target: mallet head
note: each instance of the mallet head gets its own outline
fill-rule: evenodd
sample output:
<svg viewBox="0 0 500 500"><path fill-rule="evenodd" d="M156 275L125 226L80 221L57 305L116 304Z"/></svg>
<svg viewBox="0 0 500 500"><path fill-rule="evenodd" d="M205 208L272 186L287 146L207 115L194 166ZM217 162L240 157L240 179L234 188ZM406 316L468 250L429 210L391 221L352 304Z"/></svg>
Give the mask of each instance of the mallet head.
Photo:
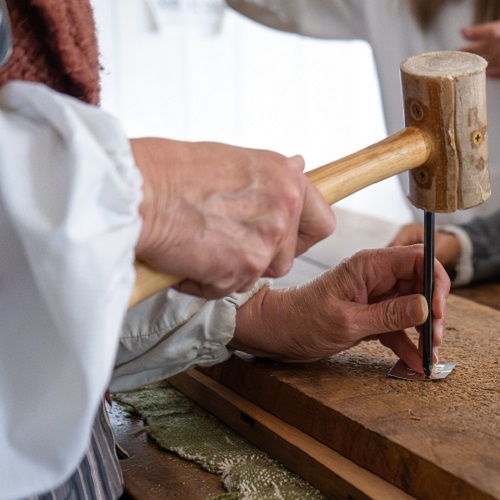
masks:
<svg viewBox="0 0 500 500"><path fill-rule="evenodd" d="M429 53L409 58L401 64L401 71L406 127L416 127L426 132L431 146L430 158L423 165L410 171L409 199L413 205L430 212L453 212L459 209L466 209L483 203L490 195L487 138L485 69L487 62L479 56L465 52L452 51Z"/></svg>

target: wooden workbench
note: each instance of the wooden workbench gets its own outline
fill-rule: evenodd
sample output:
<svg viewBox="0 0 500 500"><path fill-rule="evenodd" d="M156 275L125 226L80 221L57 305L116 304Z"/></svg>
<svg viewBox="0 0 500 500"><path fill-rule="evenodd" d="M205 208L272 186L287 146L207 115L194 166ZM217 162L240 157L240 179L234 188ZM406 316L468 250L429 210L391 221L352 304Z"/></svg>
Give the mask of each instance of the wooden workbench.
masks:
<svg viewBox="0 0 500 500"><path fill-rule="evenodd" d="M446 342L439 352L444 361L458 361L459 365L446 380L431 382L411 382L387 378L387 373L396 360L394 355L377 343L366 343L317 363L290 366L234 356L227 362L202 371L249 401L336 451L353 462L418 498L456 498L465 499L500 498L500 312L459 297L450 297L447 308ZM263 448L271 454L276 451L270 439Z"/></svg>
<svg viewBox="0 0 500 500"><path fill-rule="evenodd" d="M451 298L446 333L447 340L441 354L461 363L447 381L422 384L394 381L385 376L394 359L374 343L361 353L358 348L343 354L335 360L300 366L282 366L234 358L208 371L212 380L221 382L235 393L243 394L246 401L256 403L280 423L292 426L347 460L335 480L341 497L403 498L405 491L421 497L500 498L498 413L499 399L498 348L500 313L460 298ZM118 439L133 455L123 465L127 491L135 498L204 498L221 492L218 478L201 471L197 466L177 459L171 454L157 450L140 431L142 424L119 415L111 415ZM359 249L385 246L392 237L396 228L390 225L382 225L373 219L336 209L337 229L334 235L297 260L292 273L276 282L276 286L287 286L311 278ZM500 309L500 284L490 284L477 287L460 289L459 294ZM355 467L359 468L354 478L366 473L366 481L359 488L349 489ZM180 376L176 384L194 386L188 378ZM496 363L485 361L484 355L496 358ZM381 494L363 493L365 487ZM402 494L383 495L385 490ZM377 484L377 474L385 479ZM305 477L314 484L315 478Z"/></svg>

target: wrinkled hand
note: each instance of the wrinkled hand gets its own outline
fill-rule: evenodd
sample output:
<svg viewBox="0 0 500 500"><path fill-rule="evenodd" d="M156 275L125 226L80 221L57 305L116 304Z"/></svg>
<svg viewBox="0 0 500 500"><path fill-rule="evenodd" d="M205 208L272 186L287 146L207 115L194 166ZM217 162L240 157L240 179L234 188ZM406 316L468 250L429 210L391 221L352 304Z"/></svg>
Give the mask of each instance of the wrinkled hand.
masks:
<svg viewBox="0 0 500 500"><path fill-rule="evenodd" d="M471 43L460 48L460 50L473 53L481 56L489 62L486 71L486 75L492 77L500 77L500 21L496 20L491 22L470 26L464 27L461 31L463 37Z"/></svg>
<svg viewBox="0 0 500 500"><path fill-rule="evenodd" d="M407 328L424 324L428 314L428 308L423 294L423 245L362 251L308 283L295 288L271 290L265 287L237 311L237 323L235 335L231 347L259 356L290 360L311 360L323 358L349 348L364 340L377 339L404 360L408 366L419 373L423 373L421 347L417 348L403 330ZM442 266L435 262L435 286L433 298L433 312L434 350L435 356L442 342L445 314L445 302L449 293L450 281Z"/></svg>
<svg viewBox="0 0 500 500"><path fill-rule="evenodd" d="M289 272L295 257L332 232L335 225L335 216L318 191L303 174L304 162L301 156L290 158L268 151L241 148L217 143L200 142L194 143L152 138L131 140L133 152L144 179L144 199L140 209L143 220L143 228L136 250L137 257L159 271L187 278L175 287L183 292L210 298L221 297L233 292L249 290L260 276L279 277Z"/></svg>
<svg viewBox="0 0 500 500"><path fill-rule="evenodd" d="M459 260L461 252L461 247L458 238L453 234L440 231L436 231L434 241L435 258L450 272L454 270ZM424 225L413 223L402 226L392 241L388 246L406 246L424 242Z"/></svg>

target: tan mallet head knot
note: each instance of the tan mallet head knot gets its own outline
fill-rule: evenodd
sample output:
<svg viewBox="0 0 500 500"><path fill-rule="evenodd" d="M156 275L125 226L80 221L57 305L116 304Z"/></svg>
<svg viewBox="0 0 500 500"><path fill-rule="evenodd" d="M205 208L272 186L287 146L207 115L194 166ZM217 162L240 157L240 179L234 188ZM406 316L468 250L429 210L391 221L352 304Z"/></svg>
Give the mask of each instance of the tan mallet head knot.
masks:
<svg viewBox="0 0 500 500"><path fill-rule="evenodd" d="M429 140L431 149L429 159L421 166L410 170L410 183L409 200L417 207L432 212L451 212L472 207L483 203L491 194L489 179L487 139L486 102L486 83L485 70L487 63L482 57L466 52L451 51L429 53L412 57L401 63L401 73L406 127L416 127L425 132Z"/></svg>

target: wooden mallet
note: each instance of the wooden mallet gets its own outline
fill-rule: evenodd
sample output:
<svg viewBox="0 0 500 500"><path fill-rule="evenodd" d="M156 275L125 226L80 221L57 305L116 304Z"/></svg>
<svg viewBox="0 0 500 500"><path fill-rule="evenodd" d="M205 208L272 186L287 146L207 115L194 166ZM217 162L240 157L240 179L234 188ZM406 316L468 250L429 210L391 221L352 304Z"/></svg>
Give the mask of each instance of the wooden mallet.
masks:
<svg viewBox="0 0 500 500"><path fill-rule="evenodd" d="M487 144L485 70L487 62L477 55L463 52L435 52L409 58L401 64L402 85L405 115L405 128L384 140L353 154L311 171L305 174L320 191L328 203L332 204L363 188L400 173L410 170L410 182L409 199L413 205L428 212L451 212L479 205L490 196ZM143 264L136 263L137 274L135 287L129 305L132 306L152 295L181 281L180 277L165 275L152 270ZM432 364L432 341L429 352Z"/></svg>

